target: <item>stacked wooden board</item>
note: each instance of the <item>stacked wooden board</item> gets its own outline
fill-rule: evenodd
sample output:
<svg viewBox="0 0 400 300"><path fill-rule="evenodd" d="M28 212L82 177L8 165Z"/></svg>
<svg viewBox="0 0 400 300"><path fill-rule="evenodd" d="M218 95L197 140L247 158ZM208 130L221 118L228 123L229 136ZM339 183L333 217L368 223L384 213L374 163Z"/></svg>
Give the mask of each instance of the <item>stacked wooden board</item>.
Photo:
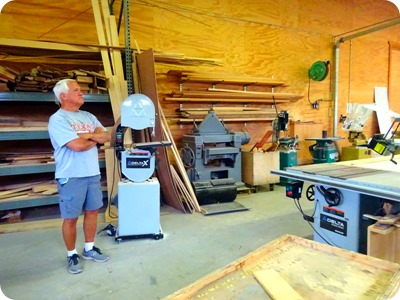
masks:
<svg viewBox="0 0 400 300"><path fill-rule="evenodd" d="M55 84L60 80L69 78L74 79L80 84L83 93L102 93L103 91L107 91L106 82L106 77L102 74L96 72L79 69L80 70L72 70L66 71L45 69L40 66L27 70L21 71L17 71L5 66L0 66L0 80L3 84L0 88L0 92L16 91L17 92L46 92L51 91Z"/></svg>
<svg viewBox="0 0 400 300"><path fill-rule="evenodd" d="M271 89L278 87L287 87L284 81L261 77L243 76L233 74L201 73L189 71L182 71L170 70L166 76L175 77L179 83L180 89L166 93L165 101L190 102L209 102L242 103L280 103L296 101L304 97L293 93L281 92L276 92ZM258 90L249 90L254 87ZM265 89L260 91L260 87ZM198 85L189 85L195 83ZM206 84L203 86L198 84Z"/></svg>

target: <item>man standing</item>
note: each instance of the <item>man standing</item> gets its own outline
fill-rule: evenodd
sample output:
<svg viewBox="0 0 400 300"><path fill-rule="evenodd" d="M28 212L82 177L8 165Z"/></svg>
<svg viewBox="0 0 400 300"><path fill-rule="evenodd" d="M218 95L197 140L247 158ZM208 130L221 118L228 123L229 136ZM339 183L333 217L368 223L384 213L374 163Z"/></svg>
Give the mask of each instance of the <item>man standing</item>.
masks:
<svg viewBox="0 0 400 300"><path fill-rule="evenodd" d="M74 275L83 271L79 261L80 257L75 247L77 232L76 227L78 218L83 210L83 227L85 244L82 255L84 259L100 262L108 261L109 257L101 252L99 248L94 246L94 240L96 232L98 210L103 205L100 181L100 172L97 145L110 141L111 136L94 115L88 112L79 110L84 103L83 96L78 83L71 79L65 79L58 82L53 89L56 98L56 102L61 108L50 117L48 128L51 142L54 148L54 155L56 168L55 175L58 187L60 212L63 219L62 232L67 251L67 270Z"/></svg>

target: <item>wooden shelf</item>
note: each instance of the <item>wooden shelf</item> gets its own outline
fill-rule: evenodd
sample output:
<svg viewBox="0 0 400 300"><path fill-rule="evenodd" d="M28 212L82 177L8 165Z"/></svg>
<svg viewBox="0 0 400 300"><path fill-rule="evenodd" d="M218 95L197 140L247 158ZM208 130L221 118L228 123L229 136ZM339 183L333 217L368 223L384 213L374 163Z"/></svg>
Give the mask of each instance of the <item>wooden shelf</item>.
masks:
<svg viewBox="0 0 400 300"><path fill-rule="evenodd" d="M31 128L23 127L0 127L0 141L16 140L20 140L49 139L49 136L47 127L29 127Z"/></svg>
<svg viewBox="0 0 400 300"><path fill-rule="evenodd" d="M215 84L232 84L244 86L257 85L267 86L272 87L282 86L286 86L286 83L283 81L270 78L253 76L242 76L229 74L217 73L200 73L196 72L171 70L166 75L178 77L181 83L190 82L206 83Z"/></svg>
<svg viewBox="0 0 400 300"><path fill-rule="evenodd" d="M51 92L46 93L36 92L0 92L0 102L6 101L10 101L15 102L15 101L30 102L55 102L55 95ZM85 102L101 102L106 103L110 102L109 94L84 94L83 97Z"/></svg>
<svg viewBox="0 0 400 300"><path fill-rule="evenodd" d="M41 195L36 196L32 196L18 197L8 199L0 200L0 210L12 210L20 208L25 208L41 206L57 204L59 203L59 197L57 193L56 195L40 196ZM105 188L103 188L103 197L107 197L107 192Z"/></svg>
<svg viewBox="0 0 400 300"><path fill-rule="evenodd" d="M28 164L4 164L0 165L0 176L6 176L17 175L28 174L43 173L54 172L55 170L55 166L54 162L49 162L51 163ZM104 168L105 166L105 159L101 159L99 160L100 168Z"/></svg>

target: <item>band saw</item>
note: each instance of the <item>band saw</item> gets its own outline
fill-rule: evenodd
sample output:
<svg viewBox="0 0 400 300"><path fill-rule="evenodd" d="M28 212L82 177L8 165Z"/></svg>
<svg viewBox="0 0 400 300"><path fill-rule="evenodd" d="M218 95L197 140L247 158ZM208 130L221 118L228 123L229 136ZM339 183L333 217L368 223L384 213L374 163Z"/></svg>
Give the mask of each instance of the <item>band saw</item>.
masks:
<svg viewBox="0 0 400 300"><path fill-rule="evenodd" d="M125 99L121 105L121 123L117 128L116 132L115 153L117 158L120 163L122 175L118 185L118 196L117 201L113 201L118 208L118 228L116 232L115 239L120 242L123 238L129 238L152 237L157 240L163 238L163 235L160 224L160 185L158 179L153 176L156 162L155 155L157 147L171 146L171 142L167 141L153 142L135 143L128 145L124 145L124 136L127 129L140 130L151 128L151 134L154 135L155 119L155 108L151 99L144 95L140 94L132 94Z"/></svg>

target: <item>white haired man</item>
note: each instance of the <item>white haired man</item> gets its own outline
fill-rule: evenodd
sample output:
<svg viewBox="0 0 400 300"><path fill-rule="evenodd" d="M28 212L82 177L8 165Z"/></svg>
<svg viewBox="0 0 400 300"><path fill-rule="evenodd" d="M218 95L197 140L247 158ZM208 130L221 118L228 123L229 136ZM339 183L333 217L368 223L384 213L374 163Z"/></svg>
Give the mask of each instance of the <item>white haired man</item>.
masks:
<svg viewBox="0 0 400 300"><path fill-rule="evenodd" d="M76 248L77 226L78 217L83 213L83 228L85 244L82 254L83 259L106 262L110 257L101 252L99 248L94 246L94 240L96 232L98 211L103 205L103 197L100 182L100 172L97 145L110 141L111 135L93 114L79 109L84 103L83 95L79 85L75 80L65 79L58 82L53 89L56 98L56 102L61 107L50 117L48 128L51 142L54 148L54 155L56 168L55 175L58 187L60 212L63 219L62 233L67 252L67 270L74 275L83 271Z"/></svg>

